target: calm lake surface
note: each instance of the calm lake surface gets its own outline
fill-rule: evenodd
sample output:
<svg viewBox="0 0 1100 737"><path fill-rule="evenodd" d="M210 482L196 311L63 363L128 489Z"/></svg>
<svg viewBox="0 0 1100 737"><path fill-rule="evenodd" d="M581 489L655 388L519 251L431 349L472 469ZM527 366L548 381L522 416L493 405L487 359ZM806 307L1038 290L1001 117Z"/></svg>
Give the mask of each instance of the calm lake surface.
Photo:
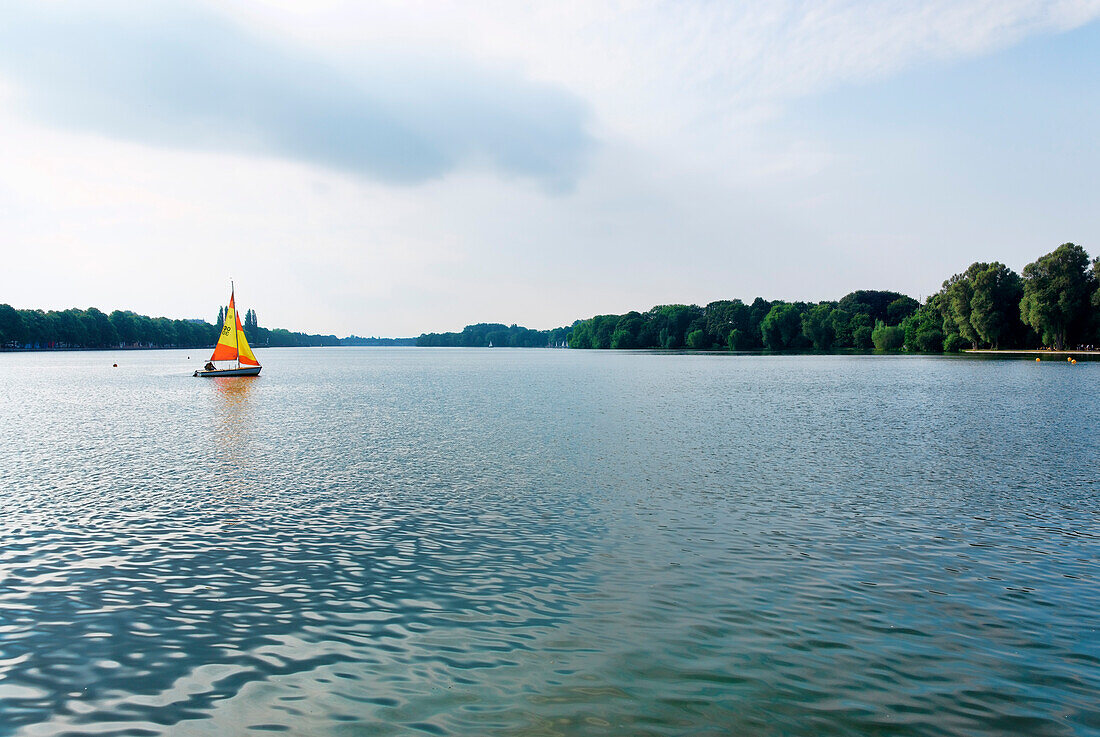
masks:
<svg viewBox="0 0 1100 737"><path fill-rule="evenodd" d="M0 354L0 735L410 735L1100 735L1100 363L903 357L658 355L583 351L344 348L256 351L266 367L258 379L192 379L207 354L195 351Z"/></svg>

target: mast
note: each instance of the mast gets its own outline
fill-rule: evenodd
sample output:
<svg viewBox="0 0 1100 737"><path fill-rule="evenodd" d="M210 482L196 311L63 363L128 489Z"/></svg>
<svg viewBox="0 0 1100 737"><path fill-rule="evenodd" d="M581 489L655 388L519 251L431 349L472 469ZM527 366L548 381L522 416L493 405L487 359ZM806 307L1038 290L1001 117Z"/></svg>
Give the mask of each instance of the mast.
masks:
<svg viewBox="0 0 1100 737"><path fill-rule="evenodd" d="M231 278L231 301L234 305L234 324L233 326L235 342L237 365L237 369L240 369L239 350L239 337L237 329L237 324L239 320L237 313L237 309L235 305L235 298L233 281Z"/></svg>

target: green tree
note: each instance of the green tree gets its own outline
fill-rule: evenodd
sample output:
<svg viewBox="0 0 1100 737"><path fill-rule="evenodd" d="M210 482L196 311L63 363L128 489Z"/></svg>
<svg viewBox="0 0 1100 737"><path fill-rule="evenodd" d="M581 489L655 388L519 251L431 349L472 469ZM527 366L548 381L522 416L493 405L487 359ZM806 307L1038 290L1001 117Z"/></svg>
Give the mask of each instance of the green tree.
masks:
<svg viewBox="0 0 1100 737"><path fill-rule="evenodd" d="M570 341L570 347L579 348L587 348L606 349L612 347L612 338L621 317L617 315L597 315L587 320L578 322L574 327ZM486 345L483 341L480 345Z"/></svg>
<svg viewBox="0 0 1100 737"><path fill-rule="evenodd" d="M140 345L147 346L155 345L157 339L154 322L151 317L144 315L135 315L134 320L137 336L137 340Z"/></svg>
<svg viewBox="0 0 1100 737"><path fill-rule="evenodd" d="M739 350L748 350L763 348L761 325L764 319L770 310L773 303L757 296L749 307L749 317L747 325L742 330L743 334L739 343Z"/></svg>
<svg viewBox="0 0 1100 737"><path fill-rule="evenodd" d="M973 281L978 272L989 265L974 262L963 274L955 274L948 280L944 282L942 291L945 297L945 305L947 315L953 323L954 330L950 332L956 332L969 342L973 348L978 348L979 337L971 322L972 302L974 292Z"/></svg>
<svg viewBox="0 0 1100 737"><path fill-rule="evenodd" d="M27 339L27 329L21 314L8 304L0 304L0 349L10 343L23 344Z"/></svg>
<svg viewBox="0 0 1100 737"><path fill-rule="evenodd" d="M728 342L728 337L731 331L736 329L744 332L748 330L751 317L749 307L739 299L732 300L722 300L709 303L704 309L705 331L713 342Z"/></svg>
<svg viewBox="0 0 1100 737"><path fill-rule="evenodd" d="M613 349L630 349L636 347L634 335L627 328L617 328L612 334L610 347Z"/></svg>
<svg viewBox="0 0 1100 737"><path fill-rule="evenodd" d="M851 314L865 314L870 316L872 326L876 320L889 321L889 305L906 296L892 291L868 290L858 290L845 296L837 303L839 308Z"/></svg>
<svg viewBox="0 0 1100 737"><path fill-rule="evenodd" d="M795 346L796 338L801 335L802 322L800 313L796 305L785 303L775 303L761 323L761 333L764 346L771 350L785 350Z"/></svg>
<svg viewBox="0 0 1100 737"><path fill-rule="evenodd" d="M1051 345L1060 350L1085 331L1090 320L1089 300L1096 287L1096 278L1088 271L1089 259L1083 248L1073 243L1065 243L1023 269L1023 296L1020 302L1021 319L1039 334L1044 344Z"/></svg>
<svg viewBox="0 0 1100 737"><path fill-rule="evenodd" d="M833 307L828 303L820 303L804 313L801 319L803 335L811 342L815 350L828 350L832 347L835 336L832 319Z"/></svg>
<svg viewBox="0 0 1100 737"><path fill-rule="evenodd" d="M834 336L834 345L841 347L853 347L853 339L851 323L852 315L848 312L839 308L834 308L830 314L830 321Z"/></svg>
<svg viewBox="0 0 1100 737"><path fill-rule="evenodd" d="M868 350L873 347L872 336L873 328L870 315L865 313L858 313L852 316L849 325L851 330L853 347L860 350Z"/></svg>
<svg viewBox="0 0 1100 737"><path fill-rule="evenodd" d="M697 306L691 305L674 304L654 306L645 316L652 322L654 332L658 339L660 347L668 349L676 349L684 347L687 334L690 330L694 320L703 317L703 310Z"/></svg>
<svg viewBox="0 0 1100 737"><path fill-rule="evenodd" d="M944 340L944 351L952 353L959 351L966 346L967 342L959 333L950 333Z"/></svg>
<svg viewBox="0 0 1100 737"><path fill-rule="evenodd" d="M21 310L20 314L26 329L26 339L33 347L46 348L57 340L56 323L56 313L47 314L41 310Z"/></svg>
<svg viewBox="0 0 1100 737"><path fill-rule="evenodd" d="M96 308L90 307L85 311L86 321L91 342L97 347L107 347L116 346L119 341L117 332L108 315Z"/></svg>
<svg viewBox="0 0 1100 737"><path fill-rule="evenodd" d="M904 319L918 310L921 305L914 299L907 296L902 296L887 304L887 314L886 323L889 325L899 325Z"/></svg>
<svg viewBox="0 0 1100 737"><path fill-rule="evenodd" d="M771 302L761 297L756 297L745 312L741 312L734 329L739 331L737 335L737 351L750 351L763 348L763 336L760 330L760 325L771 309ZM729 344L729 335L727 334L725 343Z"/></svg>
<svg viewBox="0 0 1100 737"><path fill-rule="evenodd" d="M262 330L259 326L256 314L254 310L250 309L246 311L244 322L242 325L247 339L249 340L250 344L261 344L263 337Z"/></svg>
<svg viewBox="0 0 1100 737"><path fill-rule="evenodd" d="M75 348L86 347L89 343L89 336L80 311L74 308L58 312L59 330L58 334L59 342L63 343L65 347Z"/></svg>
<svg viewBox="0 0 1100 737"><path fill-rule="evenodd" d="M154 320L154 326L155 344L162 347L177 346L179 343L174 324L170 319L163 317L159 317Z"/></svg>
<svg viewBox="0 0 1100 737"><path fill-rule="evenodd" d="M688 348L696 350L707 348L710 345L705 332L703 329L696 329L687 334L686 340L686 344Z"/></svg>
<svg viewBox="0 0 1100 737"><path fill-rule="evenodd" d="M583 320L574 325L573 329L569 337L569 344L570 348L583 349L588 349L593 348L591 328L591 320Z"/></svg>
<svg viewBox="0 0 1100 737"><path fill-rule="evenodd" d="M624 349L646 347L644 342L645 336L645 320L639 312L631 311L621 316L617 321L612 336L611 347Z"/></svg>
<svg viewBox="0 0 1100 737"><path fill-rule="evenodd" d="M131 345L137 342L139 338L137 328L136 315L132 312L115 310L110 314L109 318L119 340L126 345Z"/></svg>
<svg viewBox="0 0 1100 737"><path fill-rule="evenodd" d="M998 262L986 265L974 275L969 322L977 335L981 340L995 349L999 347L1002 338L1010 335L1019 322L1019 304L1023 294L1022 281L1018 275L1006 266Z"/></svg>
<svg viewBox="0 0 1100 737"><path fill-rule="evenodd" d="M1093 343L1100 343L1100 257L1096 257L1092 263L1092 276L1093 282L1097 285L1093 292L1091 299L1092 309L1091 329Z"/></svg>
<svg viewBox="0 0 1100 737"><path fill-rule="evenodd" d="M923 353L938 353L943 351L944 335L942 331L942 316L937 302L943 297L936 294L915 312L905 318L901 324L904 336L903 344L905 349L910 352Z"/></svg>
<svg viewBox="0 0 1100 737"><path fill-rule="evenodd" d="M619 319L619 315L603 315L593 318L595 323L594 330L594 348L606 349L611 347L611 336Z"/></svg>
<svg viewBox="0 0 1100 737"><path fill-rule="evenodd" d="M901 348L904 343L904 329L899 326L888 326L882 320L878 320L872 332L872 341L876 349L882 351L896 350Z"/></svg>
<svg viewBox="0 0 1100 737"><path fill-rule="evenodd" d="M1091 299L1093 306L1100 307L1100 257L1098 257L1093 259L1092 266L1093 279L1097 286L1097 287L1094 291Z"/></svg>

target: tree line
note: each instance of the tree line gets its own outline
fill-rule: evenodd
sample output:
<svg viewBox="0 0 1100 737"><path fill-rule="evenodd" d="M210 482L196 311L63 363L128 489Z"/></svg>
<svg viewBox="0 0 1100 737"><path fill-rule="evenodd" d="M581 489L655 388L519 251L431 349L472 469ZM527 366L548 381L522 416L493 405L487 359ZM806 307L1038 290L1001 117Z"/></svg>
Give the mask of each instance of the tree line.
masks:
<svg viewBox="0 0 1100 737"><path fill-rule="evenodd" d="M417 338L404 338L364 337L352 334L339 340L341 346L380 347L415 346L417 343Z"/></svg>
<svg viewBox="0 0 1100 737"><path fill-rule="evenodd" d="M977 262L943 282L941 289L922 303L897 291L857 290L836 301L810 302L756 299L749 303L736 299L715 301L704 306L676 304L656 306L645 312L600 315L574 322L572 326L540 331L494 323L470 325L460 332L422 334L416 341L417 346L476 347L494 346L617 349L776 350L902 350L921 353L955 352L965 348L1064 348L1100 344L1100 259L1091 259L1082 247L1068 242L1026 266L1020 275L1000 262Z"/></svg>
<svg viewBox="0 0 1100 737"><path fill-rule="evenodd" d="M575 324L568 344L574 348L647 348L713 350L830 350L836 348L869 349L878 344L882 347L894 347L895 332L889 329L917 311L920 305L911 298L892 291L859 290L836 302L817 303L769 301L759 297L748 305L739 299L714 301L703 307L681 304L656 306L644 313L634 311L621 315L599 315Z"/></svg>
<svg viewBox="0 0 1100 737"><path fill-rule="evenodd" d="M749 305L738 299L714 301L704 307L693 305L661 305L642 313L634 311L621 315L599 315L573 324L568 340L570 348L666 348L750 350L901 350L925 353L951 352L966 348L1066 348L1100 343L1100 258L1091 260L1083 248L1068 242L1026 266L1020 275L1001 263L975 263L944 281L941 289L922 304L907 296L891 291L859 290L837 301L807 302L768 301L758 297Z"/></svg>
<svg viewBox="0 0 1100 737"><path fill-rule="evenodd" d="M417 346L468 347L533 347L767 350L902 350L925 353L951 352L966 348L1063 348L1100 344L1100 258L1091 259L1080 245L1066 243L1024 267L1020 275L1000 262L979 262L944 281L941 289L922 303L894 291L857 290L836 301L810 302L719 300L702 307L695 305L658 305L643 313L633 311L620 315L599 315L551 330L533 330L513 324L483 323L467 326L460 332L423 334L414 340ZM53 348L210 347L216 342L225 312L220 308L217 322L155 318L117 310L108 315L95 308L52 311L17 309L0 303L0 348L49 349ZM341 338L260 327L254 310L246 310L242 325L250 344L261 347L408 344L414 339Z"/></svg>
<svg viewBox="0 0 1100 737"><path fill-rule="evenodd" d="M0 304L0 348L41 350L56 349L155 348L197 348L212 347L217 341L224 316L224 308L220 309L218 322L214 325L198 319L184 320L145 316L129 311L116 310L107 314L96 308L49 311L14 308L7 304ZM327 346L341 344L333 335L313 335L276 328L270 329L259 326L255 312L249 309L242 324L246 337L251 345L260 347Z"/></svg>
<svg viewBox="0 0 1100 737"><path fill-rule="evenodd" d="M551 330L534 330L514 325L508 326L496 323L480 323L466 326L461 332L431 333L423 334L416 339L416 345L423 347L487 347L491 345L495 347L544 347L564 345L572 328L558 328Z"/></svg>

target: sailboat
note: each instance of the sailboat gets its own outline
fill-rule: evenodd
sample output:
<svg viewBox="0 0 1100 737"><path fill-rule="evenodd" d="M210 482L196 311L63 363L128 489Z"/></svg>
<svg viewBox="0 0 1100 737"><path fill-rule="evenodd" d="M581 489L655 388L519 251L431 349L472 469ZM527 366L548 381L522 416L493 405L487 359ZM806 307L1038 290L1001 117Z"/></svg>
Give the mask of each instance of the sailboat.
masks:
<svg viewBox="0 0 1100 737"><path fill-rule="evenodd" d="M233 285L231 281L231 296L218 342L204 370L195 370L194 377L257 376L262 368L251 350L235 307L235 297ZM214 362L236 362L236 368L217 368Z"/></svg>

